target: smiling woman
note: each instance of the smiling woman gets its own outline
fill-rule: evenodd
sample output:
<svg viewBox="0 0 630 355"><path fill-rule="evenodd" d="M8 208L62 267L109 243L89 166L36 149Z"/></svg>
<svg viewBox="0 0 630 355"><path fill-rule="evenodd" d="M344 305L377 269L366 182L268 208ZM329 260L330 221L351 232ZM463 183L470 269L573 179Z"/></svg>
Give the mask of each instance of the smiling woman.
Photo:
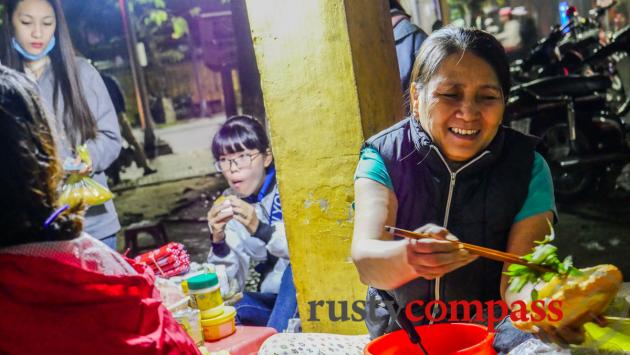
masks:
<svg viewBox="0 0 630 355"><path fill-rule="evenodd" d="M504 109L504 99L497 75L493 69L485 60L474 54L465 52L461 55L451 55L445 59L439 69L426 84L417 83L412 86L411 93L413 100L413 112L420 120L422 126L433 141L437 145L448 160L455 162L468 160L488 145L495 136L502 120ZM425 84L427 89L422 90ZM423 95L419 96L421 90Z"/></svg>
<svg viewBox="0 0 630 355"><path fill-rule="evenodd" d="M401 309L414 302L433 303L459 301L486 303L504 298L507 277L502 275L503 265L495 261L479 259L444 239L461 240L467 243L522 255L532 248L534 240L542 239L548 230L547 219L554 219L555 206L549 168L540 155L535 152L536 140L501 125L510 83L508 62L503 46L491 35L481 30L447 27L431 34L425 41L415 62L410 89L412 116L368 139L363 148L355 176L355 216L352 256L362 281L368 285L368 299L378 298ZM409 320L394 318L378 301L367 304L366 312L377 316L365 318L372 338L394 330ZM394 238L383 229L387 225L433 235L434 239L412 240ZM462 319L464 310L435 307L430 311L434 319ZM505 339L506 329L515 330L507 320L499 326L496 339ZM513 346L518 338L511 332L506 346ZM504 347L496 351L510 351Z"/></svg>

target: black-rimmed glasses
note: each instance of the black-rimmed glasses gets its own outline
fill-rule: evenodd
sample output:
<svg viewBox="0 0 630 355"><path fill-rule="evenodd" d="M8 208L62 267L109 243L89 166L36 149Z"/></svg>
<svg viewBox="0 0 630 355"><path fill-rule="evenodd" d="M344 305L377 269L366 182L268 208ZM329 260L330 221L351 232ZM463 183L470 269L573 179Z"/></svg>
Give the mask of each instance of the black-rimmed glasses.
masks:
<svg viewBox="0 0 630 355"><path fill-rule="evenodd" d="M231 159L224 158L220 158L219 160L214 162L214 166L218 172L222 172L231 169L233 162L238 169L247 168L251 167L252 162L255 157L263 153L258 153L250 154L244 153L239 155L235 158Z"/></svg>

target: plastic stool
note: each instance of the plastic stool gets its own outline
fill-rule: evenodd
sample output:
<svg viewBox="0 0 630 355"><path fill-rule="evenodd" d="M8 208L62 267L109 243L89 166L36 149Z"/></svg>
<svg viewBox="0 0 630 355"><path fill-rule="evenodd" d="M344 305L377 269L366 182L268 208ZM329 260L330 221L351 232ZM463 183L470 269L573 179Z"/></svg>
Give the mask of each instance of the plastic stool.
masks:
<svg viewBox="0 0 630 355"><path fill-rule="evenodd" d="M129 249L130 251L128 256L133 257L137 256L141 250L152 249L156 249L163 245L168 243L167 235L164 227L161 221L143 221L141 222L132 224L126 229L124 234L125 238L125 250ZM155 243L151 245L143 246L141 249L138 243L138 237L140 233L145 233L151 236Z"/></svg>

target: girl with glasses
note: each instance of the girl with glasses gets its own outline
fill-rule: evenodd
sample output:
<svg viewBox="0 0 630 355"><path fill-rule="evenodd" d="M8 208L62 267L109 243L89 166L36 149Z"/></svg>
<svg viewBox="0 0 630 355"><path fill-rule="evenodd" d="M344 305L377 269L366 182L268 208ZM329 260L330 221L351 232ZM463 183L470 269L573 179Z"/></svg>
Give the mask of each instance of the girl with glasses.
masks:
<svg viewBox="0 0 630 355"><path fill-rule="evenodd" d="M208 258L209 263L225 265L229 278L238 280L239 291L243 291L248 277L250 262L258 262L257 271L261 273L262 281L259 287L260 292L245 292L243 299L236 304L237 320L240 324L273 327L280 332L287 328L288 320L297 316L297 305L291 270L279 196L275 178L275 168L268 138L262 125L254 117L242 115L229 118L214 136L212 143L212 152L215 159L215 167L223 174L229 185L223 196L216 200L207 216L211 234L212 248Z"/></svg>

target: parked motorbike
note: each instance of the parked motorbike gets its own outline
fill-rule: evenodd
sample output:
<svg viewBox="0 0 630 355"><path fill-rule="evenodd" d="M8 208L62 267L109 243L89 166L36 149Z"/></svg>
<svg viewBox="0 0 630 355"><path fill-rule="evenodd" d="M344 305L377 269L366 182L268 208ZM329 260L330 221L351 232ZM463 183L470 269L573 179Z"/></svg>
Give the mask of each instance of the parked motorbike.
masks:
<svg viewBox="0 0 630 355"><path fill-rule="evenodd" d="M562 30L552 31L549 37L539 42L538 50L532 52L535 58L529 58L529 62L539 66L537 78L518 84L512 88L506 111L506 122L519 130L539 136L542 140L539 150L550 165L556 193L560 198L575 197L594 185L599 188L612 184L623 166L630 162L630 143L629 98L620 86L617 91L623 97L615 99L610 94L615 85L616 69L612 56L627 56L630 51L630 27L626 27L613 35L608 43L574 59L569 68L562 60L551 62L545 67L543 57L550 51L557 52Z"/></svg>
<svg viewBox="0 0 630 355"><path fill-rule="evenodd" d="M583 68L583 59L589 56L601 47L599 21L606 11L616 4L616 1L612 1L605 5L598 6L590 11L587 17L576 16L572 11L568 16L571 20L563 26L557 25L552 27L549 35L536 43L526 58L514 62L511 66L512 77L515 82L522 83L544 77L577 73Z"/></svg>

